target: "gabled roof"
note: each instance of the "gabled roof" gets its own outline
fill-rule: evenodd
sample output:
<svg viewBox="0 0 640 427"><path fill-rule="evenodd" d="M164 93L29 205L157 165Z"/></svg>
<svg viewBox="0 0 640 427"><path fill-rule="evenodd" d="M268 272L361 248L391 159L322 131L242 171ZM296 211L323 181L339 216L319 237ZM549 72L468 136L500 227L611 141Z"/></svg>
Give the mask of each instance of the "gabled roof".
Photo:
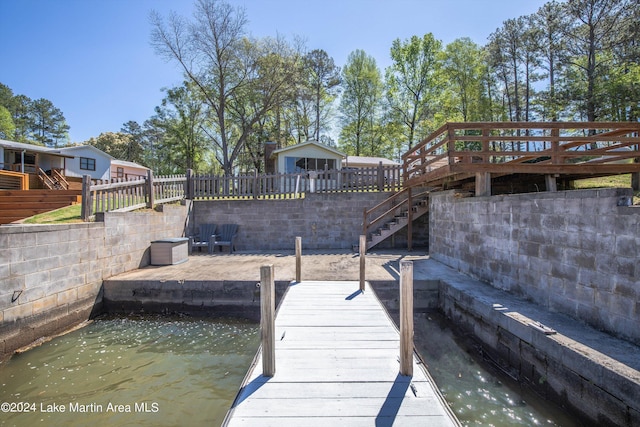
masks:
<svg viewBox="0 0 640 427"><path fill-rule="evenodd" d="M78 146L65 147L60 149L60 151L64 152L68 151L71 152L75 151L79 149L89 149L94 152L98 155L105 157L111 160L115 160L115 158L107 153L93 146L89 145L76 145Z"/></svg>
<svg viewBox="0 0 640 427"><path fill-rule="evenodd" d="M118 160L116 159L111 161L112 165L128 167L143 169L148 170L150 169L142 165L130 161Z"/></svg>
<svg viewBox="0 0 640 427"><path fill-rule="evenodd" d="M333 148L320 143L316 141L308 141L303 143L302 143L275 150L272 152L272 156L281 153L297 149L303 148L307 146L312 145L323 150L328 151L338 156L346 157L346 154L339 151Z"/></svg>
<svg viewBox="0 0 640 427"><path fill-rule="evenodd" d="M26 150L28 152L40 153L53 155L63 157L74 157L72 156L63 154L60 149L36 145L5 140L0 139L0 147L18 151Z"/></svg>

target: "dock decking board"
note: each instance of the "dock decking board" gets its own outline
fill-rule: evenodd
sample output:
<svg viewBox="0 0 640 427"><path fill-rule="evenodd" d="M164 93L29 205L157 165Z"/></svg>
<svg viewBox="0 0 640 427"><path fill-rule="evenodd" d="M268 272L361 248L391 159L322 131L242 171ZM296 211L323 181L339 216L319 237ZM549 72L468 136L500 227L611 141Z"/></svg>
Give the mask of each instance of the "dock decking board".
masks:
<svg viewBox="0 0 640 427"><path fill-rule="evenodd" d="M263 377L261 356L259 352L226 419L226 426L288 426L367 425L400 426L404 425L455 426L460 425L442 399L434 383L414 355L414 376L408 377L399 374L399 336L397 330L380 303L368 286L364 293L359 293L359 282L301 282L290 286L276 316L276 373L272 378Z"/></svg>

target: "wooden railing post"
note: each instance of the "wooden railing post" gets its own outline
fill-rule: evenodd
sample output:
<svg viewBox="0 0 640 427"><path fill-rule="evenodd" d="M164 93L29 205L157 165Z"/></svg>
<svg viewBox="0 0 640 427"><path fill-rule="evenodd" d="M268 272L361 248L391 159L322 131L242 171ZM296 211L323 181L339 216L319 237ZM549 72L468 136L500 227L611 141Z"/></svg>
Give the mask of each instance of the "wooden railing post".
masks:
<svg viewBox="0 0 640 427"><path fill-rule="evenodd" d="M295 238L295 244L296 266L296 282L301 282L301 265L302 243L302 238L298 236L298 237Z"/></svg>
<svg viewBox="0 0 640 427"><path fill-rule="evenodd" d="M260 323L261 333L263 376L268 377L273 377L276 369L275 364L275 290L273 265L263 265L260 270L261 319Z"/></svg>
<svg viewBox="0 0 640 427"><path fill-rule="evenodd" d="M153 174L152 170L148 170L147 177L147 189L148 195L147 204L147 208L153 208L155 203L154 185L153 182Z"/></svg>
<svg viewBox="0 0 640 427"><path fill-rule="evenodd" d="M366 235L360 235L359 242L359 254L360 260L359 283L359 288L362 293L365 289L365 276L366 254Z"/></svg>
<svg viewBox="0 0 640 427"><path fill-rule="evenodd" d="M379 164L377 170L377 183L378 191L380 192L384 191L384 170L382 162L379 162Z"/></svg>
<svg viewBox="0 0 640 427"><path fill-rule="evenodd" d="M193 200L194 196L194 177L193 170L191 169L187 169L186 173L185 192L185 199Z"/></svg>
<svg viewBox="0 0 640 427"><path fill-rule="evenodd" d="M367 234L368 225L367 222L367 210L368 209L364 208L363 213L363 232L362 234L366 236Z"/></svg>
<svg viewBox="0 0 640 427"><path fill-rule="evenodd" d="M92 204L90 187L91 187L91 175L83 175L82 180L82 189L81 212L81 219L85 222L89 221L92 214Z"/></svg>
<svg viewBox="0 0 640 427"><path fill-rule="evenodd" d="M413 212L413 206L412 187L409 187L408 192L408 211L407 234L407 239L408 251L412 251L412 234Z"/></svg>
<svg viewBox="0 0 640 427"><path fill-rule="evenodd" d="M414 347L413 338L413 262L404 260L400 262L400 375L413 376L413 348Z"/></svg>
<svg viewBox="0 0 640 427"><path fill-rule="evenodd" d="M256 199L259 197L260 193L260 185L258 176L258 172L255 168L254 171L254 175L252 181L251 189L253 198Z"/></svg>

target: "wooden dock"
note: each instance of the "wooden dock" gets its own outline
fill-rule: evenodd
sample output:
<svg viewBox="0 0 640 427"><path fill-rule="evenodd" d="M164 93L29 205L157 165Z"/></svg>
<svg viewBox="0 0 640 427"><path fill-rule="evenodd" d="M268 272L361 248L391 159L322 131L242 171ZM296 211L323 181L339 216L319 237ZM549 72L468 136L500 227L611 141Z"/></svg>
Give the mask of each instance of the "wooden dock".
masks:
<svg viewBox="0 0 640 427"><path fill-rule="evenodd" d="M367 282L365 292L359 292L359 282L321 282L305 281L300 283L292 283L278 311L275 323L275 376L269 377L262 376L262 355L259 351L225 420L225 426L329 426L334 425L357 426L456 426L460 425L440 394L434 382L414 353L413 360L413 377L399 375L399 352L400 338L396 328Z"/></svg>

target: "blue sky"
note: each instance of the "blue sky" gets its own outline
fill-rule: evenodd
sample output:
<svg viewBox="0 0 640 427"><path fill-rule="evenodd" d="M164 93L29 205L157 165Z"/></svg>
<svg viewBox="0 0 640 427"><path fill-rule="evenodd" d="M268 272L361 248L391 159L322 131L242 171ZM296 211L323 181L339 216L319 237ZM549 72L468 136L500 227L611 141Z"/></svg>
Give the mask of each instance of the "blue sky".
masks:
<svg viewBox="0 0 640 427"><path fill-rule="evenodd" d="M149 12L154 9L166 17L171 10L190 18L193 8L193 0L0 0L0 31L1 51L0 82L10 87L17 94L23 94L33 99L46 98L63 111L70 128L71 142L82 142L103 132L120 130L123 123L133 119L141 124L151 116L163 97L162 88L179 85L182 80L181 70L173 63L168 63L155 54L149 43L150 35ZM547 1L540 0L228 0L232 4L245 8L249 20L248 31L254 37L282 35L291 41L295 35L304 38L308 49L324 49L335 61L338 66L343 66L350 52L360 48L375 58L382 72L389 64L389 49L393 40L431 33L445 44L462 37L469 37L480 45L485 44L489 35L506 20L533 13Z"/></svg>

